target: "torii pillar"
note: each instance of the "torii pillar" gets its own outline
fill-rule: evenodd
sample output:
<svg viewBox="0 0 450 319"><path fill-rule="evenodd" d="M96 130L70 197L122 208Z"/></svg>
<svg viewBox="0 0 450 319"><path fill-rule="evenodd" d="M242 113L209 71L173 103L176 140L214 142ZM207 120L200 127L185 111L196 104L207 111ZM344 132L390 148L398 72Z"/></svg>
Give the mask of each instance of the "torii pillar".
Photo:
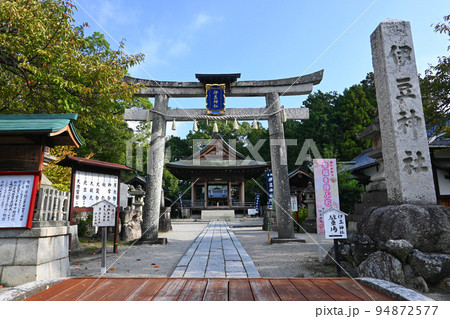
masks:
<svg viewBox="0 0 450 319"><path fill-rule="evenodd" d="M278 238L285 239L295 238L291 212L290 191L287 160L287 149L284 136L284 128L280 111L269 117L269 134L272 172L274 180L274 200L273 205L275 206L278 234ZM271 108L276 111L281 109L280 98L278 93L268 93L266 96L266 107Z"/></svg>
<svg viewBox="0 0 450 319"><path fill-rule="evenodd" d="M149 150L148 155L147 178L146 191L144 203L144 209L142 229L142 235L139 243L145 243L152 244L159 243L158 234L161 200L163 200L161 191L162 187L165 145L166 123L165 117L155 112L152 122L152 130ZM155 95L155 102L154 109L159 112L163 113L167 110L169 98L168 95L162 94Z"/></svg>
<svg viewBox="0 0 450 319"><path fill-rule="evenodd" d="M289 183L287 161L287 152L282 121L283 111L287 120L304 120L309 119L309 108L294 108L284 109L280 104L280 96L299 95L309 94L315 85L321 82L323 75L323 70L303 76L275 80L255 81L236 81L240 74L225 74L197 75L197 79L209 79L214 82L207 83L227 83L226 97L239 97L262 96L266 97L266 107L260 108L227 108L224 115L206 115L206 108L196 109L172 109L168 107L169 97L180 98L192 97L205 98L205 83L195 82L176 82L148 80L126 77L125 81L142 84L142 89L135 95L141 97L155 97L154 109L149 110L135 109L126 109L124 119L130 121L153 121L151 142L148 163L146 194L143 216L143 225L141 243L158 243L158 223L160 208L162 179L164 160L164 151L166 122L174 120L179 121L207 120L214 121L237 120L241 121L262 120L269 120L269 126L271 157L271 161L274 180L274 193L279 239L294 239L294 230L291 216Z"/></svg>

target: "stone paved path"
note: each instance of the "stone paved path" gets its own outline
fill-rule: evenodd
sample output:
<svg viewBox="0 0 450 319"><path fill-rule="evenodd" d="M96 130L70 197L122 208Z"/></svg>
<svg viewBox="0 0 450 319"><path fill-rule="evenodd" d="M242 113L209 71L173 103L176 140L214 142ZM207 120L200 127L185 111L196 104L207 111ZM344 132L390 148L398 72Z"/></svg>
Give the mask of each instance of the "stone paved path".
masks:
<svg viewBox="0 0 450 319"><path fill-rule="evenodd" d="M243 277L247 277L251 278L260 277L259 273L251 259L234 234L225 222L221 221L212 221L197 238L178 264L171 277L225 277L230 278Z"/></svg>

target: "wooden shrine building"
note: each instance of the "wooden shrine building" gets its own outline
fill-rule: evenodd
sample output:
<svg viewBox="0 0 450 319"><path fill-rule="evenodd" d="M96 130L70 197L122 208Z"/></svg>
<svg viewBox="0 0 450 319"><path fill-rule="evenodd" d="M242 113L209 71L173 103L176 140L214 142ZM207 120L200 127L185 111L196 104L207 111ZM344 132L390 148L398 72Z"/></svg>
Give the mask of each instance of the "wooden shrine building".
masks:
<svg viewBox="0 0 450 319"><path fill-rule="evenodd" d="M207 214L211 218L227 212L229 217L233 218L236 211L242 212L249 208L253 208L253 203L249 203L245 201L245 180L260 177L269 166L269 163L252 160L238 152L227 143L220 134L216 134L207 145L206 145L187 159L168 163L166 165L167 169L176 177L181 180L189 181L193 184L191 188L191 205L189 207L191 214L201 212L202 218L206 218Z"/></svg>

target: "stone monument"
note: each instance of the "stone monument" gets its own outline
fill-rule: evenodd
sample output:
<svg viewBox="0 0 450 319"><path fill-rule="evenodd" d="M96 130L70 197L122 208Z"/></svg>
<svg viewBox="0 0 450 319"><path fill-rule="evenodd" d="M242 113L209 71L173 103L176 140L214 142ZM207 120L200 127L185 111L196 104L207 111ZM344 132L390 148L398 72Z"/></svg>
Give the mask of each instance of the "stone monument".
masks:
<svg viewBox="0 0 450 319"><path fill-rule="evenodd" d="M423 205L436 204L436 198L423 110L410 24L406 21L392 20L384 20L371 35L371 40L376 91L384 168L388 201L391 204L402 204L406 203Z"/></svg>

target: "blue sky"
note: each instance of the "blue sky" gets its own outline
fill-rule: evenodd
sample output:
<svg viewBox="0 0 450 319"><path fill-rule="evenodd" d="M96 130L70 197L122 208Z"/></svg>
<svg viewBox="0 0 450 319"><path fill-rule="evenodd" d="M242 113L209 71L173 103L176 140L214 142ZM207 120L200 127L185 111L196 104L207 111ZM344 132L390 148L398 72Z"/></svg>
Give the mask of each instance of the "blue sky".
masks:
<svg viewBox="0 0 450 319"><path fill-rule="evenodd" d="M145 62L130 70L131 76L149 79L173 81L196 81L195 73L241 73L241 80L264 80L298 76L324 69L323 81L314 90L342 92L346 88L359 83L372 69L370 35L381 21L390 18L410 21L419 73L423 73L430 63L435 65L438 56L447 55L448 36L435 33L431 25L442 21L442 17L450 13L450 3L446 0L343 0L291 1L241 0L215 1L73 0L72 3L78 7L75 17L77 22L88 22L90 26L87 32L102 31L113 48L124 37L126 53L145 53ZM264 107L264 98L227 98L226 107ZM171 99L169 106L175 108L205 107L205 99ZM306 96L282 97L281 102L286 107L300 107ZM192 123L179 123L177 134L182 136L192 127Z"/></svg>

